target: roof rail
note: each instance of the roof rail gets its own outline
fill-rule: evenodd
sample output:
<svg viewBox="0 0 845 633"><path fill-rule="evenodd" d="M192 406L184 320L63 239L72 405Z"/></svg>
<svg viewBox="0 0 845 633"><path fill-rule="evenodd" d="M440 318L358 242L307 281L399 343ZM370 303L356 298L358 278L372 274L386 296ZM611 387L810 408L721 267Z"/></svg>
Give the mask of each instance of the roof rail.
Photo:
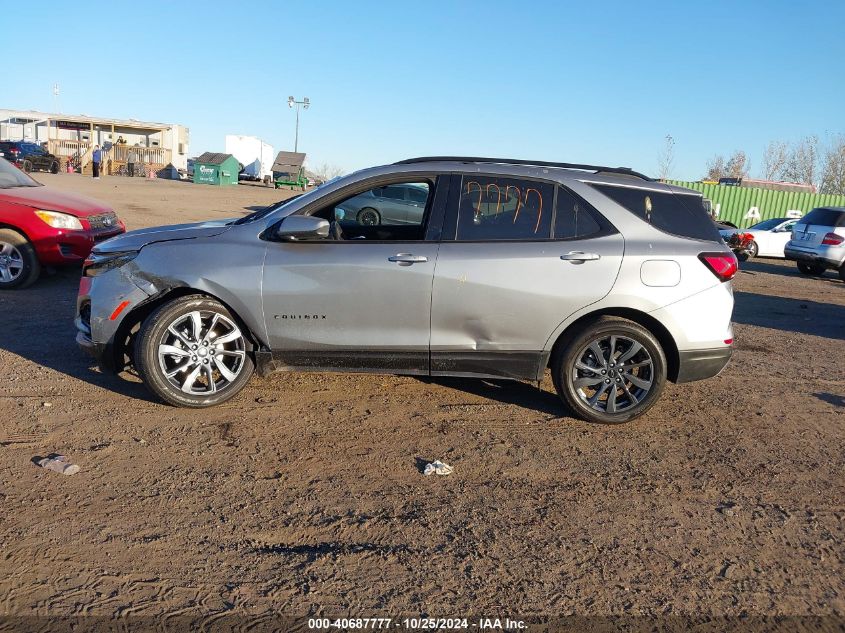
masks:
<svg viewBox="0 0 845 633"><path fill-rule="evenodd" d="M597 173L606 172L633 176L650 182L654 179L626 167L612 167L582 164L552 162L544 161L478 157L452 156L430 156L402 160L395 163L397 165L433 162L452 162L506 164L575 169L592 171Z"/></svg>

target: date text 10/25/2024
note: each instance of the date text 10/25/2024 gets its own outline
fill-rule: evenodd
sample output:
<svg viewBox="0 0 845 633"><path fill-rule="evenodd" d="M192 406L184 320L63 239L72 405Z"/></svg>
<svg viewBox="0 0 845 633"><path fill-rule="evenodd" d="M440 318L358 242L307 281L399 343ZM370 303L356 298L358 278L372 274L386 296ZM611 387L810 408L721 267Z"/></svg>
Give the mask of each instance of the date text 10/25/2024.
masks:
<svg viewBox="0 0 845 633"><path fill-rule="evenodd" d="M407 630L481 630L522 631L527 629L527 624L523 620L507 618L440 618L423 617L415 618L308 618L308 628L312 630L322 630L326 631L334 629L349 630L359 629L366 630L401 628Z"/></svg>

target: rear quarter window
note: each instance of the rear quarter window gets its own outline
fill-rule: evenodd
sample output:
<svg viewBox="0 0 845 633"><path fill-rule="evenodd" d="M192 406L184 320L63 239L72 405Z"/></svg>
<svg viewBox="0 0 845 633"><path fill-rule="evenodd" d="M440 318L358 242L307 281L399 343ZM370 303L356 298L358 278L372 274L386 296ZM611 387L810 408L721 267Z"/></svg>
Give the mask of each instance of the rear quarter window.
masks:
<svg viewBox="0 0 845 633"><path fill-rule="evenodd" d="M701 240L722 242L715 224L708 213L702 195L692 194L685 194L605 184L590 184L596 189L630 212L663 232L682 237Z"/></svg>
<svg viewBox="0 0 845 633"><path fill-rule="evenodd" d="M817 208L812 210L805 216L799 220L796 224L805 225L816 225L834 227L840 227L845 226L845 211L836 209L826 208Z"/></svg>

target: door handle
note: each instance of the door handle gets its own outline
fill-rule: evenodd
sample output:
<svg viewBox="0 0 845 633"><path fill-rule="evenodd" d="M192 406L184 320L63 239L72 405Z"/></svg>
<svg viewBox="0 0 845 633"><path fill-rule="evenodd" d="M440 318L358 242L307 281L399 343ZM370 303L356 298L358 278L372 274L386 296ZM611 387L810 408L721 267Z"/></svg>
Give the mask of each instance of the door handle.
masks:
<svg viewBox="0 0 845 633"><path fill-rule="evenodd" d="M406 253L402 253L388 257L388 261L397 263L401 266L409 266L415 263L423 263L428 261L427 256L418 256Z"/></svg>
<svg viewBox="0 0 845 633"><path fill-rule="evenodd" d="M588 253L577 251L573 251L560 256L560 260L569 261L577 264L589 261L600 260L600 255L596 253Z"/></svg>

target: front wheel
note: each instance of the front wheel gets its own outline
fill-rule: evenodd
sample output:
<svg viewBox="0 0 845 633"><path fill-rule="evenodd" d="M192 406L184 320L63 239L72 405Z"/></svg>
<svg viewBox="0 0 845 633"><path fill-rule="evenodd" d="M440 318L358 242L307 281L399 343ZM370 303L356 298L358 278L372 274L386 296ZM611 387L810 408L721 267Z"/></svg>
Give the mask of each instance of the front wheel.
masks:
<svg viewBox="0 0 845 633"><path fill-rule="evenodd" d="M824 265L816 264L809 264L805 262L800 262L801 261L797 262L797 269L803 274L814 276L819 276L823 274L825 269Z"/></svg>
<svg viewBox="0 0 845 633"><path fill-rule="evenodd" d="M247 384L254 370L249 341L235 318L219 301L198 295L179 298L164 304L150 314L142 324L135 346L135 366L145 384L153 394L172 405L195 408L202 408L217 405L233 397Z"/></svg>
<svg viewBox="0 0 845 633"><path fill-rule="evenodd" d="M16 231L9 229L0 229L0 290L6 290L15 288L20 289L27 287L38 279L41 267L34 248L27 238Z"/></svg>
<svg viewBox="0 0 845 633"><path fill-rule="evenodd" d="M552 359L552 374L558 395L577 416L588 421L610 424L627 422L643 414L658 400L666 381L667 365L664 351L652 333L637 323L616 317L603 317L580 328L565 346L555 352Z"/></svg>
<svg viewBox="0 0 845 633"><path fill-rule="evenodd" d="M758 245L756 241L752 241L748 246L747 251L747 258L754 258L758 256L759 249Z"/></svg>

